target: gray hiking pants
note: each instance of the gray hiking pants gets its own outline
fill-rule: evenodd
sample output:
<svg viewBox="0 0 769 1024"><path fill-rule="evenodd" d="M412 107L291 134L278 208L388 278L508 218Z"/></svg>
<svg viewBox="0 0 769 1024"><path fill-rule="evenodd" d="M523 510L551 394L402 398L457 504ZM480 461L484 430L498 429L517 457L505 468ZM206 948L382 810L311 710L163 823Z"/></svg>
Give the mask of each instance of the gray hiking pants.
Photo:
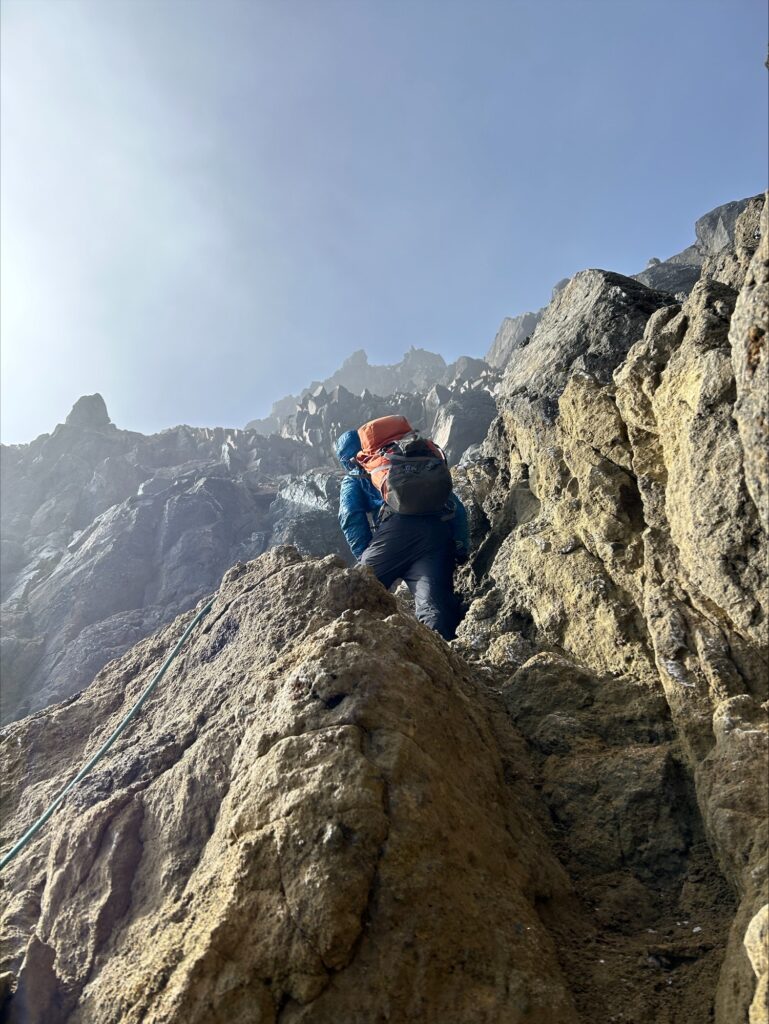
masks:
<svg viewBox="0 0 769 1024"><path fill-rule="evenodd" d="M383 585L389 589L396 580L403 579L415 599L416 618L448 640L454 638L458 619L458 606L453 587L453 575L455 559L452 524L435 515L410 516L393 513L381 523L361 558L361 563L369 566Z"/></svg>

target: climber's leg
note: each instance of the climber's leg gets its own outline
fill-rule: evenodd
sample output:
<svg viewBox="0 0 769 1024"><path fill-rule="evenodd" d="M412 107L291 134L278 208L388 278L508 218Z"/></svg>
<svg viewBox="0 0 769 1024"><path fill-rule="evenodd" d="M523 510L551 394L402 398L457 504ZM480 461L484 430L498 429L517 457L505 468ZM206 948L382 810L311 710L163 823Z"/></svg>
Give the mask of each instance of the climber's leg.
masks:
<svg viewBox="0 0 769 1024"><path fill-rule="evenodd" d="M416 618L448 640L455 638L459 615L458 603L453 588L453 545L450 541L441 548L437 548L413 562L403 577L415 599Z"/></svg>

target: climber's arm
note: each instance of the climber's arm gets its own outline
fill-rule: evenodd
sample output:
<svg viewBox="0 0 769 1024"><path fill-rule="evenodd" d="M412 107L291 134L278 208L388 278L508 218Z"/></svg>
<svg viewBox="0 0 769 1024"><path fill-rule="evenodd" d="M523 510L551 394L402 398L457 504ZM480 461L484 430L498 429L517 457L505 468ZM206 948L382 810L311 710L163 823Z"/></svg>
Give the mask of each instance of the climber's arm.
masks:
<svg viewBox="0 0 769 1024"><path fill-rule="evenodd" d="M372 539L372 533L368 518L370 503L359 479L354 476L346 476L342 481L340 493L339 523L352 552L356 559L360 558Z"/></svg>

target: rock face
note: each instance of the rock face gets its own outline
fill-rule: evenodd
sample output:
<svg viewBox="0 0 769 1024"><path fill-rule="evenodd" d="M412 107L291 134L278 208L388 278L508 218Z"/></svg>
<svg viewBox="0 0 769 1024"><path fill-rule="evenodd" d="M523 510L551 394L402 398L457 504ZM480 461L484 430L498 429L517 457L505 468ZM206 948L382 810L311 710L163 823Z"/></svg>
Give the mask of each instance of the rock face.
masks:
<svg viewBox="0 0 769 1024"><path fill-rule="evenodd" d="M210 614L136 724L5 877L4 968L18 974L18 987L5 1008L9 1022L229 1022L418 1020L437 1024L578 1021L551 939L537 912L537 904L568 902L568 882L527 805L531 793L518 780L516 739L472 671L438 638L404 614L365 569L347 569L334 557L307 564L291 549L280 549L227 574ZM3 836L22 827L63 782L67 772L124 713L181 629L181 621L114 662L79 699L9 727L3 770L16 787L24 780L37 792L33 802L5 798Z"/></svg>
<svg viewBox="0 0 769 1024"><path fill-rule="evenodd" d="M516 317L505 317L486 356L486 362L493 367L503 369L510 360L514 353L528 344L541 317L543 309L535 313L528 312Z"/></svg>
<svg viewBox="0 0 769 1024"><path fill-rule="evenodd" d="M556 399L562 392L570 375L577 370L588 372L601 382L606 382L652 313L669 302L669 296L647 289L632 279L599 270L586 270L575 275L547 308L528 345L508 364L501 394L507 397L522 395L529 399L535 398Z"/></svg>
<svg viewBox="0 0 769 1024"><path fill-rule="evenodd" d="M716 208L698 219L695 225L696 243L698 249L704 256L713 256L722 252L734 243L737 221L751 200L743 199L725 204Z"/></svg>
<svg viewBox="0 0 769 1024"><path fill-rule="evenodd" d="M5 908L0 921L0 979L8 1024L234 1021L419 1021L454 1024L609 1020L621 979L625 1019L697 1024L711 1004L734 902L711 860L664 696L627 679L598 678L562 654L537 654L512 676L472 665L417 622L363 568L349 569L333 556L307 563L292 548L279 548L227 573L210 611L138 718L4 874ZM1 843L19 835L123 717L180 634L189 613L104 669L81 696L7 727L0 755L4 779ZM760 963L760 918L749 935L751 955Z"/></svg>
<svg viewBox="0 0 769 1024"><path fill-rule="evenodd" d="M667 304L656 293L633 292L596 271L577 276L546 313L527 349L509 366L498 401L502 410L476 460L465 466L466 485L489 525L475 557L476 580L486 591L472 603L460 633L466 647L509 673L539 648L568 653L591 672L663 691L694 784L709 840L740 900L717 999L717 1021L746 1019L756 980L742 942L749 925L767 901L766 835L767 821L767 521L761 505L766 495L765 334L766 239L752 258L746 245L720 255L734 285L703 277L683 305ZM739 237L756 212L749 203L734 233ZM581 328L587 308L591 334ZM572 290L574 304L560 306ZM765 1021L754 1002L753 1018Z"/></svg>
<svg viewBox="0 0 769 1024"><path fill-rule="evenodd" d="M275 543L294 542L308 555L347 550L336 520L340 472L320 469L322 454L295 441L240 431L177 428L149 438L111 425L102 397L81 398L64 424L29 445L2 447L2 714L4 722L80 690L105 663L196 602L235 560L254 556Z"/></svg>
<svg viewBox="0 0 769 1024"><path fill-rule="evenodd" d="M735 411L742 447L745 454L745 480L748 491L764 524L769 523L769 471L766 455L769 444L769 344L767 338L769 331L769 204L764 204L760 225L755 228L750 217L743 233L744 240L742 252L738 251L743 260L751 259L742 289L736 301L729 337L737 394ZM756 233L761 240L752 256L750 241L757 242Z"/></svg>
<svg viewBox="0 0 769 1024"><path fill-rule="evenodd" d="M706 256L703 265L703 277L719 281L738 291L742 286L746 273L746 269L758 247L762 236L761 227L761 220L765 196L759 195L746 202L745 209L735 224L733 243L722 249Z"/></svg>

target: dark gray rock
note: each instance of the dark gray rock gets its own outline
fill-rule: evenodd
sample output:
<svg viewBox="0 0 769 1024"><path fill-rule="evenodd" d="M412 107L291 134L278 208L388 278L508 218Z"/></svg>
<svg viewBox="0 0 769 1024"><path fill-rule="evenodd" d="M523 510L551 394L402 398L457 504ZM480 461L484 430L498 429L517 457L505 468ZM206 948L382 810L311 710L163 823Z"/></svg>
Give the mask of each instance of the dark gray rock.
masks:
<svg viewBox="0 0 769 1024"><path fill-rule="evenodd" d="M334 553L351 563L353 559L338 522L339 490L344 473L340 470L316 470L283 483L270 509L273 526L269 546L291 544L304 554L310 556L319 556Z"/></svg>
<svg viewBox="0 0 769 1024"><path fill-rule="evenodd" d="M66 423L28 445L2 446L0 457L2 493L2 721L65 698L88 683L99 668L160 625L196 603L235 561L262 553L276 530L276 517L270 508L285 480L321 465L323 454L295 440L221 428L201 429L182 426L149 437L112 426L101 397L90 396L77 402ZM292 513L293 531L299 532L303 518L314 519L318 511L297 505Z"/></svg>
<svg viewBox="0 0 769 1024"><path fill-rule="evenodd" d="M480 444L485 438L491 423L497 414L497 408L493 397L485 390L468 390L458 395L439 407L432 429L432 437L445 453L450 466L457 464L466 450L472 445Z"/></svg>
<svg viewBox="0 0 769 1024"><path fill-rule="evenodd" d="M741 215L751 204L756 208L756 218L760 209L761 196L732 202L720 206L701 217L695 224L696 242L681 252L663 261L656 259L650 260L646 269L633 277L650 288L668 292L672 295L687 296L702 275L739 288L740 284L724 274L724 265L728 265L735 249L737 225Z"/></svg>
<svg viewBox="0 0 769 1024"><path fill-rule="evenodd" d="M66 419L66 424L70 426L77 426L95 429L109 427L111 423L103 396L97 393L89 396L82 396L75 404Z"/></svg>
<svg viewBox="0 0 769 1024"><path fill-rule="evenodd" d="M695 245L689 247L681 253L665 261L650 261L650 265L642 272L633 277L651 289L667 292L673 295L683 292L688 295L701 275L703 256Z"/></svg>

